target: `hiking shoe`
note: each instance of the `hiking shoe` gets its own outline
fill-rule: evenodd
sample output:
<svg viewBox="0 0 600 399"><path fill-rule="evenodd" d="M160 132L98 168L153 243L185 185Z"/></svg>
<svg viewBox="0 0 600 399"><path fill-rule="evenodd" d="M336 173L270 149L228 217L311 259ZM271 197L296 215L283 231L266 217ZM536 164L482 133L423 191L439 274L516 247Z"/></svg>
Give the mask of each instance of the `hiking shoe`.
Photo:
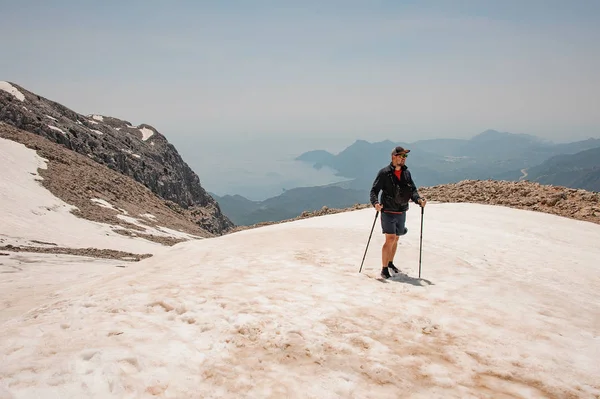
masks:
<svg viewBox="0 0 600 399"><path fill-rule="evenodd" d="M395 274L400 273L400 271L394 264L390 262L388 265L388 268L392 270Z"/></svg>
<svg viewBox="0 0 600 399"><path fill-rule="evenodd" d="M381 276L383 279L387 279L391 277L391 276L388 270L388 267L383 267L381 272Z"/></svg>

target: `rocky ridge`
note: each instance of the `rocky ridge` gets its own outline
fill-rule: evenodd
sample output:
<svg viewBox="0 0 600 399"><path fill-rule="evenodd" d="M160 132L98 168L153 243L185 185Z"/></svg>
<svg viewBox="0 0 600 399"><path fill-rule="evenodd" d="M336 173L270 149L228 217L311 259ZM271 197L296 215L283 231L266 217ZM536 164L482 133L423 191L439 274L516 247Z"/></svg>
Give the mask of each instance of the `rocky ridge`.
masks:
<svg viewBox="0 0 600 399"><path fill-rule="evenodd" d="M600 224L600 193L584 190L552 185L543 185L537 182L521 181L517 182L488 180L465 180L458 183L419 188L419 192L428 199L440 202L467 202L494 205L498 205L527 210L543 212L569 218Z"/></svg>
<svg viewBox="0 0 600 399"><path fill-rule="evenodd" d="M222 234L232 227L233 223L222 213L217 202L202 188L198 177L183 160L173 145L155 128L147 124L133 125L127 121L111 117L96 115L83 116L62 105L31 92L11 82L0 82L0 120L19 129L41 136L68 149L88 157L92 160L139 182L158 196L177 205L187 211L187 216L202 229L214 234Z"/></svg>

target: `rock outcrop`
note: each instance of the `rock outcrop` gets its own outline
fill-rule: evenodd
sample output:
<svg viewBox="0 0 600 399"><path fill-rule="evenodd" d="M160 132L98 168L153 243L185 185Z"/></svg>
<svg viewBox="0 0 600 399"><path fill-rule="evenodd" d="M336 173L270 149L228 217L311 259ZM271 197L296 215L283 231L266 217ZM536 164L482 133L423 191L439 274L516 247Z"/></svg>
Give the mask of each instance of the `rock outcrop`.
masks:
<svg viewBox="0 0 600 399"><path fill-rule="evenodd" d="M218 204L202 187L198 177L183 160L173 145L151 125L143 124L135 126L127 121L105 116L95 115L84 116L60 104L33 93L13 83L0 82L0 120L19 129L36 134L85 156L142 184L158 196L184 209L193 222L205 230L215 234L222 234L233 227L233 223L222 213Z"/></svg>

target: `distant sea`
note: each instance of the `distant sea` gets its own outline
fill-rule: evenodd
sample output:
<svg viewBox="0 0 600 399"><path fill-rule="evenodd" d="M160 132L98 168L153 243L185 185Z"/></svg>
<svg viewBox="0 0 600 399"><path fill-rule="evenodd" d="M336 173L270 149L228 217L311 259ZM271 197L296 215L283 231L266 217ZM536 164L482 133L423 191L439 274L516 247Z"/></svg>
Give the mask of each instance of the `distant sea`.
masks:
<svg viewBox="0 0 600 399"><path fill-rule="evenodd" d="M336 154L352 144L353 140L347 139L325 139L285 138L220 140L216 138L174 138L168 138L186 162L200 178L200 183L204 189L219 196L237 194L252 200L259 201L282 194L286 190L298 187L322 185L347 180L335 175L335 171L329 168L315 169L310 165L293 160L306 151L315 150L324 150Z"/></svg>

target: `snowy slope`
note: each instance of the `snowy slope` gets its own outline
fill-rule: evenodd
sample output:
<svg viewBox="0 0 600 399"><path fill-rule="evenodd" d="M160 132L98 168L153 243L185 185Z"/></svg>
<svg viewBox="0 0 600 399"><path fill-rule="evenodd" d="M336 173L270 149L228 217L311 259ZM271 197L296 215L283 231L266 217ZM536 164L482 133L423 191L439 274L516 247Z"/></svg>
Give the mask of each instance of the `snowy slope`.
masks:
<svg viewBox="0 0 600 399"><path fill-rule="evenodd" d="M99 259L90 257L26 252L3 252L1 248L10 245L51 249L61 247L69 249L78 248L89 248L115 250L138 254L153 254L165 249L163 245L141 238L118 234L125 228L81 219L71 213L73 207L56 197L39 183L42 179L37 170L46 168L46 161L23 145L7 139L0 138L0 323L33 307L46 303L55 297L54 291L79 282L91 280L115 271L115 267L126 267L128 262L121 259ZM160 231L143 224L141 218L152 218L151 214L143 214L140 219L128 217L130 222L143 228L150 234L189 239L188 235L163 227ZM91 199L100 206L113 206L102 200Z"/></svg>
<svg viewBox="0 0 600 399"><path fill-rule="evenodd" d="M154 253L162 248L162 245L144 239L127 237L114 231L109 225L91 222L77 217L70 212L74 208L56 197L38 182L43 179L38 173L38 168L46 169L46 161L24 145L0 137L0 199L2 223L0 227L0 238L5 244L22 245L31 245L31 240L54 243L59 246L78 248L92 247L143 253Z"/></svg>
<svg viewBox="0 0 600 399"><path fill-rule="evenodd" d="M600 261L600 226L541 213L472 204L429 204L425 212L422 280L417 279L420 215L415 207L408 214L409 234L401 239L395 263L409 275L384 283L377 280L382 238L377 224L361 275L358 271L373 220L373 209L336 214L239 232L231 235L179 244L129 267L59 291L51 301L0 326L0 398L135 398L145 397L362 398L593 398L600 395Z"/></svg>

